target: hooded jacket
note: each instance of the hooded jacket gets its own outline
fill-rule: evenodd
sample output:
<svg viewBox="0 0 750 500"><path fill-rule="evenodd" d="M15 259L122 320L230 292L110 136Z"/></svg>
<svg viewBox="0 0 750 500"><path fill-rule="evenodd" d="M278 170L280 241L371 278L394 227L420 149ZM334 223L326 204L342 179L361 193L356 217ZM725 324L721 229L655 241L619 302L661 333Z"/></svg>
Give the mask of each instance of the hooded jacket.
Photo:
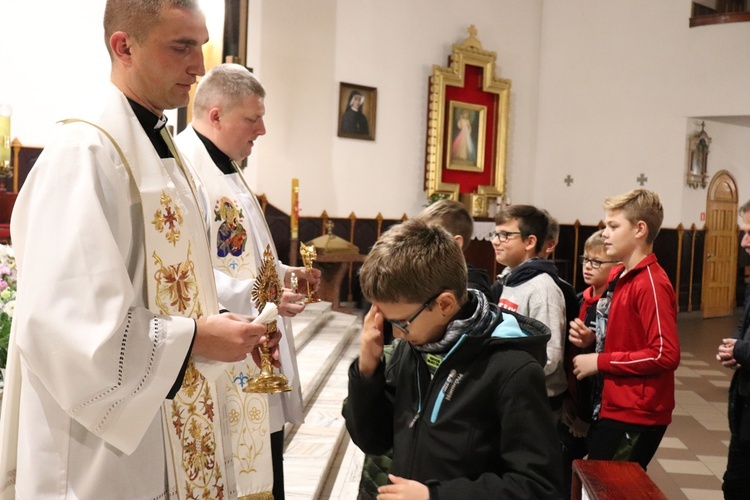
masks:
<svg viewBox="0 0 750 500"><path fill-rule="evenodd" d="M604 381L600 417L637 425L657 426L671 424L671 415L675 406L674 389L674 373L680 363L680 348L676 325L675 293L667 274L658 264L655 254L649 254L623 276L624 266L619 264L610 271L609 282L620 276L612 294L607 323L604 351L598 355L597 365Z"/></svg>
<svg viewBox="0 0 750 500"><path fill-rule="evenodd" d="M493 291L499 299L499 307L536 319L546 325L551 330L551 337L546 347L547 361L544 370L546 377L547 394L558 409L562 401L561 397L567 391L567 383L564 368L564 351L568 328L565 296L562 287L558 284L559 278L553 260L534 258L525 261L507 274L504 278L504 283L500 280L493 285ZM577 312L579 305L571 288L571 311Z"/></svg>
<svg viewBox="0 0 750 500"><path fill-rule="evenodd" d="M489 304L493 320L486 331L463 334L444 358L432 377L420 353L408 342L398 341L387 364L382 360L373 377L360 376L357 358L349 369L349 395L343 411L352 440L366 453L381 454L393 447L392 474L428 484L431 499L560 498L561 478L559 445L546 395L542 368L546 361L545 345L550 336L548 328L538 321L498 309L497 305Z"/></svg>

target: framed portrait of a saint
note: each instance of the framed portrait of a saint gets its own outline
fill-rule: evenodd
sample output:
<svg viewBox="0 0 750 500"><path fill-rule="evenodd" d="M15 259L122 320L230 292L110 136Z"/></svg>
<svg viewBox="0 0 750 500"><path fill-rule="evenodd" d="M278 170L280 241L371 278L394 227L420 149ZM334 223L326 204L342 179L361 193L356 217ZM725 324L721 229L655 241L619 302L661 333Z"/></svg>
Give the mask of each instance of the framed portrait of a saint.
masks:
<svg viewBox="0 0 750 500"><path fill-rule="evenodd" d="M447 169L480 172L484 171L486 114L486 106L451 100L449 104L449 139L446 145L448 149L447 155L448 159Z"/></svg>
<svg viewBox="0 0 750 500"><path fill-rule="evenodd" d="M338 137L368 140L375 140L377 93L377 88L341 82L340 87L338 109Z"/></svg>

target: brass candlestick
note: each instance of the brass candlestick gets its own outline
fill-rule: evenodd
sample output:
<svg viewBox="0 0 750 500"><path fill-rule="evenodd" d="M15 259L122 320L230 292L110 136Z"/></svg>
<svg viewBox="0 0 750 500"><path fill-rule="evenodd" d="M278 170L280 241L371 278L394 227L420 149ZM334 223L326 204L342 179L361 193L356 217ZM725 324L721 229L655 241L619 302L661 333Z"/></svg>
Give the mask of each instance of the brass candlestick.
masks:
<svg viewBox="0 0 750 500"><path fill-rule="evenodd" d="M263 256L263 262L258 272L252 292L253 301L258 311L262 310L269 301L279 305L283 294L283 286L276 271L273 254L268 244ZM284 374L274 373L270 351L267 341L260 345L261 367L261 373L249 380L243 391L251 393L279 393L293 390ZM267 324L268 336L277 331L277 322L274 320Z"/></svg>
<svg viewBox="0 0 750 500"><path fill-rule="evenodd" d="M303 263L307 271L308 276L312 276L313 263L317 257L317 253L315 248L313 245L307 246L300 242L300 253L302 257ZM310 287L309 281L307 281L307 298L304 303L313 303L318 302L321 300L314 297L314 291Z"/></svg>

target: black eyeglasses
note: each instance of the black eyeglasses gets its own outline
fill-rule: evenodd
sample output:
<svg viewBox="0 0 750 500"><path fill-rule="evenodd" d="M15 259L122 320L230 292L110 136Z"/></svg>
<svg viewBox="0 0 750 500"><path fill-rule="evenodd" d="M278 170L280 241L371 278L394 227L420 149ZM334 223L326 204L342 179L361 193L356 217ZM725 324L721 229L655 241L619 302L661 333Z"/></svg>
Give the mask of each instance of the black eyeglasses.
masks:
<svg viewBox="0 0 750 500"><path fill-rule="evenodd" d="M385 319L392 325L400 329L406 334L410 334L408 327L426 308L432 305L440 294L438 294L426 301L418 311L408 319L404 321L397 320Z"/></svg>
<svg viewBox="0 0 750 500"><path fill-rule="evenodd" d="M491 231L489 234L491 240L496 238L501 242L505 242L509 240L511 235L520 235L523 233L519 231Z"/></svg>
<svg viewBox="0 0 750 500"><path fill-rule="evenodd" d="M603 261L587 258L584 256L579 256L579 263L584 267L587 263L590 264L593 269L598 269L604 264L611 264L620 262L615 260Z"/></svg>

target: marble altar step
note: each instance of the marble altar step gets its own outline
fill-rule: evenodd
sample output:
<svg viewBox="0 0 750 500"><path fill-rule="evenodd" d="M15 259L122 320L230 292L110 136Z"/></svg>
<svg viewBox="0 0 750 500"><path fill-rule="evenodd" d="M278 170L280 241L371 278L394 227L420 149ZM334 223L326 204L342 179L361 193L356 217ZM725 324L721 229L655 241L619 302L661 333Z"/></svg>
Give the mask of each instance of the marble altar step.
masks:
<svg viewBox="0 0 750 500"><path fill-rule="evenodd" d="M293 500L328 498L323 495L329 476L335 477L337 472L333 470L337 463L338 450L349 441L341 414L341 406L347 392L347 373L349 365L359 352L359 334L361 327L361 320L358 316L332 311L329 303L310 304L305 312L294 319L295 343L297 350L297 360L305 408L305 422L297 427L287 424L284 459L286 499Z"/></svg>

